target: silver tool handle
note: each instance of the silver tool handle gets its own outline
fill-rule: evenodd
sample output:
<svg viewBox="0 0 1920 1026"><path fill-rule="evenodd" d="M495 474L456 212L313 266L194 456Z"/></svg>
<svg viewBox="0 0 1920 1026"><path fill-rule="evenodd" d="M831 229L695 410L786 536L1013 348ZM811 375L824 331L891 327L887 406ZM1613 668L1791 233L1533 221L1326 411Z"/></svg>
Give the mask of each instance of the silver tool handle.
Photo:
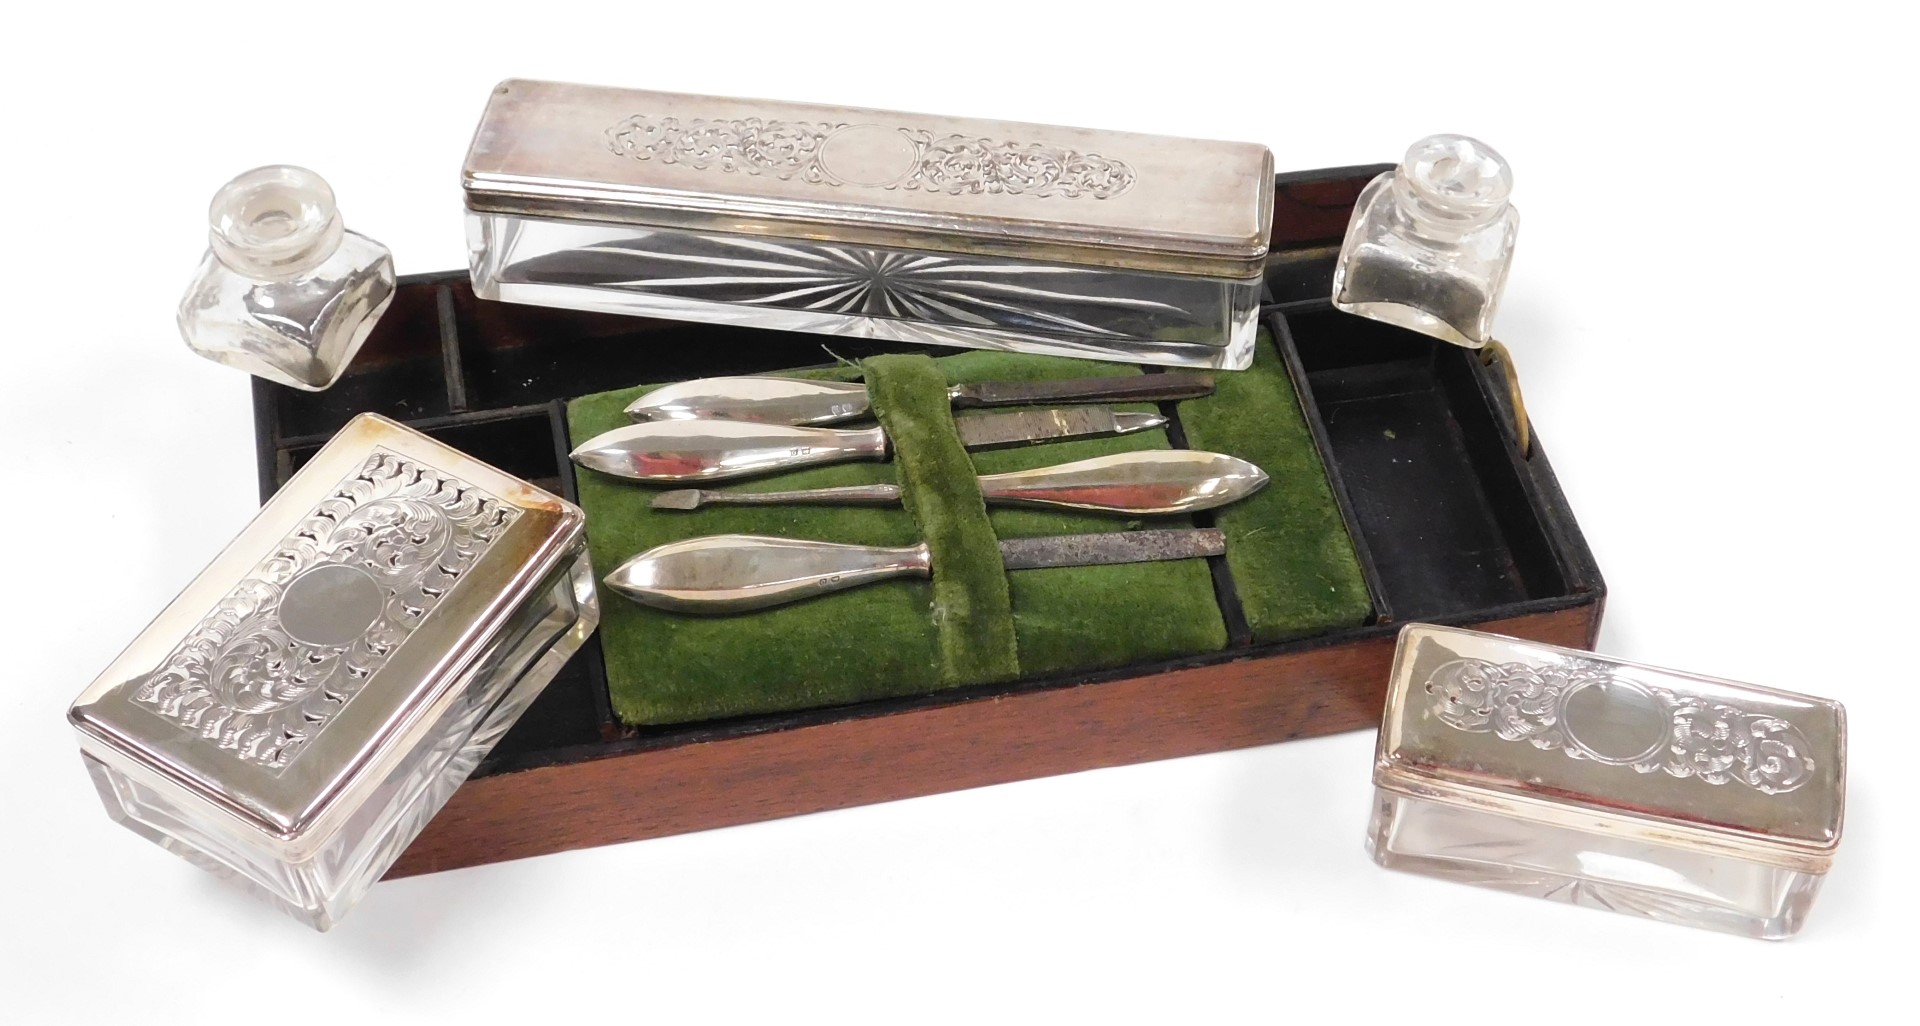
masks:
<svg viewBox="0 0 1920 1026"><path fill-rule="evenodd" d="M738 376L698 379L665 386L639 397L625 409L635 421L719 418L788 425L821 425L862 418L869 413L870 404L865 384L785 378L774 376Z"/></svg>
<svg viewBox="0 0 1920 1026"><path fill-rule="evenodd" d="M675 612L699 614L723 614L763 609L890 578L931 576L930 553L925 543L897 548L851 545L754 535L734 534L702 537L662 545L636 555L606 577L608 586L642 604Z"/></svg>
<svg viewBox="0 0 1920 1026"><path fill-rule="evenodd" d="M1224 454L1187 450L1146 450L1116 454L1036 469L982 476L978 482L985 498L991 504L1074 509L1128 515L1164 515L1188 513L1225 506L1259 490L1267 483L1267 475L1251 463Z"/></svg>
<svg viewBox="0 0 1920 1026"><path fill-rule="evenodd" d="M774 425L722 420L667 420L636 424L610 431L585 442L571 454L575 462L595 470L638 481L661 482L727 480L824 464L887 458L887 440L881 428L839 429Z"/></svg>

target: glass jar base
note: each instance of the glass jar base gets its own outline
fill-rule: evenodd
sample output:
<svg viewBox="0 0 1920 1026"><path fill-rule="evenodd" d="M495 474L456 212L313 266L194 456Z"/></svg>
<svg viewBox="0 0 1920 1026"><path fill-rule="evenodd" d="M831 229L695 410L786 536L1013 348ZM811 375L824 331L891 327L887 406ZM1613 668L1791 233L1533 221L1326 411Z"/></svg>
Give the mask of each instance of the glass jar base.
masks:
<svg viewBox="0 0 1920 1026"><path fill-rule="evenodd" d="M177 322L189 348L207 359L289 387L313 392L328 389L341 377L393 299L397 284L390 253L382 244L347 231L332 256L301 278L259 281L236 273L209 252L179 308Z"/></svg>
<svg viewBox="0 0 1920 1026"><path fill-rule="evenodd" d="M1722 855L1712 855L1575 829L1520 821L1497 814L1377 789L1366 845L1369 853L1383 867L1572 904L1764 939L1782 939L1797 933L1825 877Z"/></svg>
<svg viewBox="0 0 1920 1026"><path fill-rule="evenodd" d="M1445 321L1421 309L1390 302L1349 302L1335 298L1333 305L1339 310L1402 328L1470 349L1483 349L1489 340L1471 338L1462 334Z"/></svg>
<svg viewBox="0 0 1920 1026"><path fill-rule="evenodd" d="M1251 366L1263 280L1196 277L1033 263L1013 259L828 244L804 240L572 222L469 211L470 266L474 295L484 300L896 342L1227 370Z"/></svg>

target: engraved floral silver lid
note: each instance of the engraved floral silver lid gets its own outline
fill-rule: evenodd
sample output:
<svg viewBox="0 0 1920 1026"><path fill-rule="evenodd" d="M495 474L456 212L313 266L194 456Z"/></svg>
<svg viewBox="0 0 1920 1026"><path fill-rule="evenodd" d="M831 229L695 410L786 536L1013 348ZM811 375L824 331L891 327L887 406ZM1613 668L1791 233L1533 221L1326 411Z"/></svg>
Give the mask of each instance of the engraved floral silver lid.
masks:
<svg viewBox="0 0 1920 1026"><path fill-rule="evenodd" d="M1833 701L1608 658L1587 652L1449 627L1412 623L1401 630L1376 757L1374 784L1387 790L1542 822L1745 858L1803 871L1825 872L1841 836L1845 784L1845 723L1843 706Z"/></svg>
<svg viewBox="0 0 1920 1026"><path fill-rule="evenodd" d="M313 851L344 826L387 813L362 807L395 800L396 772L422 774L400 763L436 744L462 745L489 708L466 709L502 660L502 636L530 632L524 611L583 550L583 514L563 500L393 421L363 413L320 450L236 538L77 699L68 713L90 757L113 764L117 786L155 788L214 808L291 859ZM184 834L164 823L150 823L159 833Z"/></svg>
<svg viewBox="0 0 1920 1026"><path fill-rule="evenodd" d="M474 137L463 175L468 207L481 211L1000 256L1181 275L1250 278L1261 273L1271 230L1274 164L1266 146L854 108L512 80L497 86Z"/></svg>

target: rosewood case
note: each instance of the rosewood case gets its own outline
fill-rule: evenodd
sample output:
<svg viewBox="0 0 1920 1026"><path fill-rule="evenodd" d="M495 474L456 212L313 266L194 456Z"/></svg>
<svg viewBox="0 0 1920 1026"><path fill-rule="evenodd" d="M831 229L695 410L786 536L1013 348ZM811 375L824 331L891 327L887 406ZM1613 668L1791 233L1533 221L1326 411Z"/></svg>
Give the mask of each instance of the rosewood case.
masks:
<svg viewBox="0 0 1920 1026"><path fill-rule="evenodd" d="M1466 350L1333 310L1328 300L1335 258L1359 190L1387 165L1286 174L1275 179L1271 251L1262 271L1260 317L1283 354L1366 574L1375 614L1367 625L1292 642L1252 644L1226 590L1221 593L1232 642L1223 652L1114 671L949 690L934 695L667 727L627 728L610 713L596 642L590 638L391 871L417 873L1102 767L1269 743L1377 725L1399 624L1416 619L1469 625L1574 647L1590 647L1599 626L1605 588L1539 442L1524 455L1516 444L1505 377ZM377 410L564 496L573 488L563 400L624 384L771 371L804 363L822 340L790 332L546 308L476 299L464 272L410 277L346 378L322 395L254 382L262 495L272 493L357 409ZM827 344L847 359L922 345L841 338Z"/></svg>

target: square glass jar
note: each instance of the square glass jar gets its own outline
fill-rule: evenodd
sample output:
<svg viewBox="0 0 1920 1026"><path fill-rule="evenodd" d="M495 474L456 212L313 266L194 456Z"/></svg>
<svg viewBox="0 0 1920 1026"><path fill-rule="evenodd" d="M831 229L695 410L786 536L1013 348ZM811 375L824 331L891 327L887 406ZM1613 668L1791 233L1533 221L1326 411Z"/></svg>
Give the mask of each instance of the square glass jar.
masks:
<svg viewBox="0 0 1920 1026"><path fill-rule="evenodd" d="M1265 146L785 102L735 99L516 80L498 85L477 130L464 170L472 286L483 299L867 338L1237 370L1250 364L1272 217L1273 164Z"/></svg>
<svg viewBox="0 0 1920 1026"><path fill-rule="evenodd" d="M1400 633L1374 769L1375 801L1366 847L1380 865L1570 903L1768 939L1789 937L1801 927L1839 843L1844 809L1846 717L1836 702L1456 628L1410 623Z"/></svg>
<svg viewBox="0 0 1920 1026"><path fill-rule="evenodd" d="M402 425L365 413L355 418L280 490L241 533L76 700L69 712L87 768L112 818L195 864L248 883L256 893L319 930L331 927L389 867L598 624L598 610L579 508Z"/></svg>

